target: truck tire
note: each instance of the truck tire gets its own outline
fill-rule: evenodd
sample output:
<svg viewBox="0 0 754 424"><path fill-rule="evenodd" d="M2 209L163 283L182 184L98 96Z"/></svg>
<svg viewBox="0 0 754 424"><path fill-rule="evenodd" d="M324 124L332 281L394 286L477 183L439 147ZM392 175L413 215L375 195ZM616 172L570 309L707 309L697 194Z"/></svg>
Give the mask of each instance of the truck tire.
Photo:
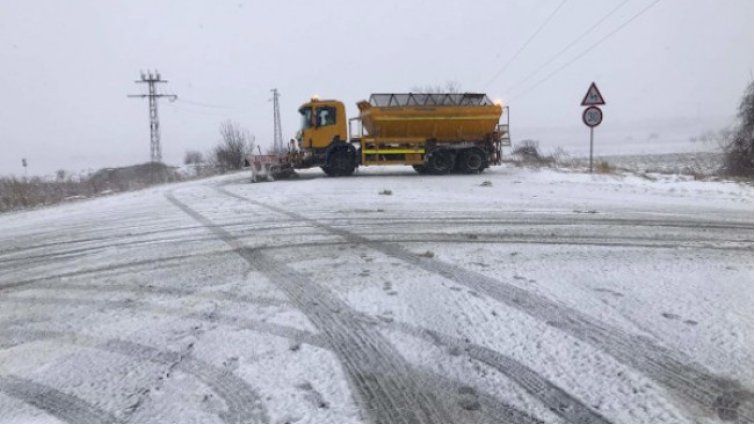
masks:
<svg viewBox="0 0 754 424"><path fill-rule="evenodd" d="M464 150L460 155L459 160L457 165L460 172L468 174L474 174L481 173L487 166L487 156L481 149L471 148L473 149Z"/></svg>
<svg viewBox="0 0 754 424"><path fill-rule="evenodd" d="M449 174L454 168L454 156L448 150L435 150L429 154L426 167L428 172L437 175Z"/></svg>
<svg viewBox="0 0 754 424"><path fill-rule="evenodd" d="M413 168L417 173L422 174L427 174L428 172L426 166L422 165L413 165Z"/></svg>
<svg viewBox="0 0 754 424"><path fill-rule="evenodd" d="M336 147L329 153L326 166L322 167L323 171L329 176L349 176L354 173L356 166L356 156L355 148L350 145Z"/></svg>

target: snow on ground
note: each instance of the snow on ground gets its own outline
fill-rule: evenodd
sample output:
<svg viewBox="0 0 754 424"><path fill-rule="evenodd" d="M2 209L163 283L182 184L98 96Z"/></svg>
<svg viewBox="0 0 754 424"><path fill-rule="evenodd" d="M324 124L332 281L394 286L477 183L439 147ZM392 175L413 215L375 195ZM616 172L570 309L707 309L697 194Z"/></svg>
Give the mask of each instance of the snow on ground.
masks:
<svg viewBox="0 0 754 424"><path fill-rule="evenodd" d="M723 153L697 152L679 153L644 155L621 155L607 156L599 155L594 158L594 163L608 162L609 166L638 173L652 173L698 175L707 176L719 174L724 164L724 158ZM588 156L571 159L572 165L588 168L589 160Z"/></svg>
<svg viewBox="0 0 754 424"><path fill-rule="evenodd" d="M187 422L226 423L444 423L683 423L754 422L754 218L754 188L734 182L704 182L678 176L591 175L556 169L497 168L480 175L419 176L409 168L362 169L352 178L326 178L318 171L304 171L297 180L250 184L245 173L149 189L0 217L0 422L139 423Z"/></svg>

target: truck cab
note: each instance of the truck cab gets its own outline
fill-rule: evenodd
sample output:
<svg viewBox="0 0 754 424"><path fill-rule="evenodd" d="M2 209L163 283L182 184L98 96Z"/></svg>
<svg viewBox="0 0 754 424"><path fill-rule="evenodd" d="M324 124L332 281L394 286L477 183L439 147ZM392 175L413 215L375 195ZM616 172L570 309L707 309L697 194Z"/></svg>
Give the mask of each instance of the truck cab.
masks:
<svg viewBox="0 0 754 424"><path fill-rule="evenodd" d="M335 141L339 141L348 142L346 123L345 105L341 102L336 100L320 100L315 97L298 109L301 116L301 129L298 136L299 149L306 151L314 151L326 149Z"/></svg>
<svg viewBox="0 0 754 424"><path fill-rule="evenodd" d="M355 146L350 143L348 138L347 121L344 104L336 100L323 100L313 97L310 101L302 105L299 109L302 125L297 137L299 150L302 154L300 161L302 167L320 166L328 176L346 176L352 174L358 165L358 157Z"/></svg>

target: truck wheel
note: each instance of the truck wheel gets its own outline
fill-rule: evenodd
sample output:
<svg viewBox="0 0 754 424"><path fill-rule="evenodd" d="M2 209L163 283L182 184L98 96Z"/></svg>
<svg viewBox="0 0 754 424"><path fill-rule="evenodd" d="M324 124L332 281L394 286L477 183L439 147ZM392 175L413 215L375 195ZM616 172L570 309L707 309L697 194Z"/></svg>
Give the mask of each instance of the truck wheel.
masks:
<svg viewBox="0 0 754 424"><path fill-rule="evenodd" d="M437 150L430 153L427 164L428 172L438 175L450 173L454 167L454 158L452 154L445 150Z"/></svg>
<svg viewBox="0 0 754 424"><path fill-rule="evenodd" d="M413 168L417 173L422 174L427 174L428 172L426 166L422 165L413 165Z"/></svg>
<svg viewBox="0 0 754 424"><path fill-rule="evenodd" d="M459 170L464 173L471 174L481 173L486 167L486 154L478 149L470 149L462 152L458 165Z"/></svg>
<svg viewBox="0 0 754 424"><path fill-rule="evenodd" d="M328 176L349 176L353 174L356 168L355 157L355 150L352 146L348 146L335 149L330 153L327 166L322 168Z"/></svg>

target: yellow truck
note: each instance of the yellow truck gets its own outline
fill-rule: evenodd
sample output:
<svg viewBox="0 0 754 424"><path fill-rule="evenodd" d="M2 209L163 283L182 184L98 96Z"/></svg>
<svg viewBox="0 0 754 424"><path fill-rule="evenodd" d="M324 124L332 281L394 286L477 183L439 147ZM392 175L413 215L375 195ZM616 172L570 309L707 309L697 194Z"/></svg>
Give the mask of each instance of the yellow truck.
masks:
<svg viewBox="0 0 754 424"><path fill-rule="evenodd" d="M500 164L502 159L502 147L510 144L508 108L490 100L485 94L471 93L450 93L434 94L407 93L403 94L372 94L368 101L358 102L359 117L347 120L344 103L338 101L313 98L299 108L302 123L295 140L291 140L291 148L285 158L251 158L252 169L263 161L278 163L275 169L297 169L320 167L328 176L349 176L360 166L391 165L411 165L418 173L445 174L453 172L478 173L490 166ZM505 123L500 122L505 114Z"/></svg>

